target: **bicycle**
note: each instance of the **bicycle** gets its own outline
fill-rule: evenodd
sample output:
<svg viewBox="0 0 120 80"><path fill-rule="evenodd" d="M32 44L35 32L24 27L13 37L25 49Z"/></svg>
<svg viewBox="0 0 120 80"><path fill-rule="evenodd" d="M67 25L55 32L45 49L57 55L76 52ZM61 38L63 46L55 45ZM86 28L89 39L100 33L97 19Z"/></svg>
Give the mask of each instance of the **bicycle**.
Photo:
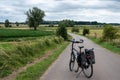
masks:
<svg viewBox="0 0 120 80"><path fill-rule="evenodd" d="M78 46L78 47L80 51L79 51L74 48L74 44L77 43L83 43L83 40L77 41L76 42L74 38L71 42L72 42L71 57L70 58L69 67L70 71L73 71L75 66L75 62L77 62L77 69L74 71L77 72L79 71L79 68L81 68L81 70L77 76L75 77L78 77L83 70L84 75L88 78L91 78L93 74L93 64L95 64L95 58L93 48L91 49L85 49L85 52L82 52L81 49L85 47L83 46Z"/></svg>

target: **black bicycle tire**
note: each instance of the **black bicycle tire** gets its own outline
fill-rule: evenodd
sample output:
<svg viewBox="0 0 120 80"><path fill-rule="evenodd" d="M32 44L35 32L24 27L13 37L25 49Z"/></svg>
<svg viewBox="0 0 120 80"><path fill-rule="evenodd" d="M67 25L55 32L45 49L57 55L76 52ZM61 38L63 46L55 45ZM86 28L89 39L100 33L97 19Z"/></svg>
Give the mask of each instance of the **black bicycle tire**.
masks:
<svg viewBox="0 0 120 80"><path fill-rule="evenodd" d="M93 75L93 65L91 60L89 60L89 67L91 68L91 72L90 75L88 75L85 73L85 69L83 69L83 71L84 75L88 78L91 78Z"/></svg>
<svg viewBox="0 0 120 80"><path fill-rule="evenodd" d="M74 66L75 62L75 57L73 53L71 53L70 62L69 63L69 67L70 71L73 71ZM73 63L73 68L72 66ZM73 57L73 61L72 59Z"/></svg>

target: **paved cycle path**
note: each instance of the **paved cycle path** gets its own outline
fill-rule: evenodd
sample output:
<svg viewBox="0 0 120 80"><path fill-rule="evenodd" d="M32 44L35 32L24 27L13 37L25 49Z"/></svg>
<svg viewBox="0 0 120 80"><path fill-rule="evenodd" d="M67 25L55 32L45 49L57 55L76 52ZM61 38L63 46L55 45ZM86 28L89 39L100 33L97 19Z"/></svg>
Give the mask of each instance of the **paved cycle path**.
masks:
<svg viewBox="0 0 120 80"><path fill-rule="evenodd" d="M93 65L93 77L89 79L86 78L83 73L80 74L78 78L76 78L77 74L78 73L72 72L70 72L69 69L69 65L70 53L71 45L68 46L62 53L58 58L49 68L40 79L41 80L120 80L120 55L114 53L110 51L105 49L94 43L88 39L84 37L77 35L69 33L71 36L77 40L81 39L85 40L83 41L85 42L80 45L84 45L85 48L94 48L95 54L96 64Z"/></svg>

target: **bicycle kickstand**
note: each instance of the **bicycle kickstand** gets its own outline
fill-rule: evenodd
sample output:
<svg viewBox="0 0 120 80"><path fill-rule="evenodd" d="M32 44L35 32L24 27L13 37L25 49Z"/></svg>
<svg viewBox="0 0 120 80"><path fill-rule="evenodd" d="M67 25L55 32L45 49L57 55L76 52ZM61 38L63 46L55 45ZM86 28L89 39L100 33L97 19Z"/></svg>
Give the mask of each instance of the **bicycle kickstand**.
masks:
<svg viewBox="0 0 120 80"><path fill-rule="evenodd" d="M83 70L83 69L78 73L79 74L75 77L78 78L81 73Z"/></svg>
<svg viewBox="0 0 120 80"><path fill-rule="evenodd" d="M75 71L77 73L79 70L79 65Z"/></svg>

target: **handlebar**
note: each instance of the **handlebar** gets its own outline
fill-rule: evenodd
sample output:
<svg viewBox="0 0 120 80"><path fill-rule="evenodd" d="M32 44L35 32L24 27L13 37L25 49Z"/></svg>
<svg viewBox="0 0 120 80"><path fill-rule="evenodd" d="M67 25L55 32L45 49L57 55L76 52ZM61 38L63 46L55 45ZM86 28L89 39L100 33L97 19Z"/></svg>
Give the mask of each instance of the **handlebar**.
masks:
<svg viewBox="0 0 120 80"><path fill-rule="evenodd" d="M73 39L68 41L72 42L72 51L73 49L74 43L83 43L85 41L82 39L79 40L81 41L75 41L75 39Z"/></svg>
<svg viewBox="0 0 120 80"><path fill-rule="evenodd" d="M70 41L70 42L75 43L83 43L85 41L82 39L79 40L81 41L75 41L75 39L71 40Z"/></svg>

